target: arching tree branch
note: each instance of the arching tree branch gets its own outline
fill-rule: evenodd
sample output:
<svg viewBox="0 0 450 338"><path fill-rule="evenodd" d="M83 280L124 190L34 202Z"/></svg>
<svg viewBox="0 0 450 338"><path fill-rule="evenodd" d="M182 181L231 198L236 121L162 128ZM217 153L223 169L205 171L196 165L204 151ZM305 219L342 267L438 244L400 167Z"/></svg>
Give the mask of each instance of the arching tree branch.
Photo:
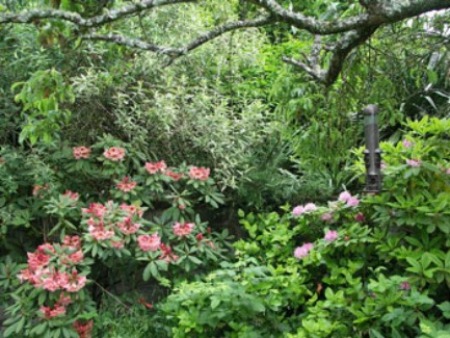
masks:
<svg viewBox="0 0 450 338"><path fill-rule="evenodd" d="M346 59L350 52L366 41L380 26L397 22L432 11L450 8L450 0L358 0L361 7L361 13L352 17L332 20L322 20L284 8L277 0L241 0L258 6L267 15L259 19L235 21L218 26L199 36L182 47L158 46L139 38L130 38L123 35L113 34L100 34L94 30L109 23L137 16L143 17L147 10L163 6L185 3L202 3L202 0L137 0L132 3L86 19L77 13L68 11L47 9L22 11L17 13L0 13L0 24L13 23L27 24L44 19L55 19L69 22L80 28L89 28L89 32L83 35L83 39L105 41L141 50L150 51L169 56L172 60L229 31L251 27L259 27L278 22L286 23L315 35L338 35L338 42L331 48L326 48L327 52L332 53L327 67L323 68L320 64L319 54L316 47L315 57L304 60L294 60L288 56L284 57L284 61L302 69L325 85L332 85L339 75Z"/></svg>
<svg viewBox="0 0 450 338"><path fill-rule="evenodd" d="M313 46L312 57L306 58L306 62L302 62L288 57L283 57L283 61L301 69L307 73L319 82L323 83L324 85L329 86L335 82L342 70L345 61L349 53L358 46L368 40L378 27L374 26L363 29L348 32L335 44L331 46L327 46L327 50L332 52L332 55L328 65L327 69L323 69L320 65L320 60L317 56L319 47L317 45Z"/></svg>
<svg viewBox="0 0 450 338"><path fill-rule="evenodd" d="M36 20L43 19L58 19L70 22L80 27L84 27L88 28L93 27L99 27L109 23L123 19L127 17L133 16L146 10L167 5L170 5L182 3L190 3L197 2L197 0L144 0L142 1L124 6L118 9L107 11L105 13L89 18L83 18L82 16L75 12L53 9L45 9L27 10L17 13L0 13L0 24L13 23L32 23Z"/></svg>
<svg viewBox="0 0 450 338"><path fill-rule="evenodd" d="M264 17L253 20L243 20L227 23L217 27L199 36L182 47L176 47L160 46L143 41L145 40L130 38L122 35L114 34L110 34L104 35L92 33L83 35L82 37L87 40L95 40L104 41L142 50L151 51L160 54L166 55L172 58L176 58L189 52L214 39L219 36L231 31L244 28L257 27L264 26L273 22L273 18L269 16L270 17Z"/></svg>
<svg viewBox="0 0 450 338"><path fill-rule="evenodd" d="M284 8L275 0L248 0L264 8L275 16L280 21L286 22L294 26L299 29L303 29L313 34L324 35L328 35L342 33L367 27L393 23L425 13L430 11L450 8L450 0L366 0L362 2L367 4L365 13L348 18L329 21L318 20Z"/></svg>

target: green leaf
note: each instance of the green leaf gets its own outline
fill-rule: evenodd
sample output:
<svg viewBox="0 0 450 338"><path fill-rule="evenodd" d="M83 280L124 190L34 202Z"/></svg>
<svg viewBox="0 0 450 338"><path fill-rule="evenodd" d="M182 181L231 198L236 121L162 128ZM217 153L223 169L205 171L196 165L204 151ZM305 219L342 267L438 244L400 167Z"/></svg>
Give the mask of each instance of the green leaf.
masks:
<svg viewBox="0 0 450 338"><path fill-rule="evenodd" d="M192 256L188 256L188 259L193 262L193 263L197 265L201 265L203 264L202 261L197 258L198 257Z"/></svg>
<svg viewBox="0 0 450 338"><path fill-rule="evenodd" d="M385 338L380 332L374 329L370 329L369 332L370 337L379 338Z"/></svg>
<svg viewBox="0 0 450 338"><path fill-rule="evenodd" d="M448 301L446 301L436 306L443 312L443 316L448 319L450 319L450 302Z"/></svg>
<svg viewBox="0 0 450 338"><path fill-rule="evenodd" d="M211 309L213 309L213 310L219 306L221 301L221 300L215 297L213 297L211 301Z"/></svg>

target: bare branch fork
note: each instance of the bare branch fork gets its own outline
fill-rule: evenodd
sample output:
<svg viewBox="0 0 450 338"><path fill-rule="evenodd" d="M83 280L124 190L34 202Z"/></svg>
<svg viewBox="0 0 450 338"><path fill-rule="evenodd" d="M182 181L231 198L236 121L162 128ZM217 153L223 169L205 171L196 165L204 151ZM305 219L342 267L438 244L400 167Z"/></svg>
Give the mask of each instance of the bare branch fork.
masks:
<svg viewBox="0 0 450 338"><path fill-rule="evenodd" d="M397 22L405 19L414 17L430 11L450 8L450 0L358 0L364 12L349 18L326 21L307 16L301 13L286 9L275 0L245 0L261 8L267 14L257 19L235 21L218 26L203 34L181 47L159 46L138 38L132 38L116 34L99 34L94 30L81 36L82 39L104 41L121 45L140 50L150 51L168 56L173 60L230 31L252 27L259 27L281 22L286 23L317 36L330 35L339 35L339 40L330 47L324 48L319 38L315 39L311 54L302 61L285 56L284 61L306 72L316 80L328 86L336 81L350 52L369 39L380 26ZM30 10L17 13L0 13L0 24L30 24L42 19L55 19L69 22L80 28L94 29L116 21L137 15L141 15L146 11L162 6L186 3L200 3L202 0L142 0L86 19L74 12L52 9L38 10ZM320 67L320 55L321 49L332 53L326 69Z"/></svg>

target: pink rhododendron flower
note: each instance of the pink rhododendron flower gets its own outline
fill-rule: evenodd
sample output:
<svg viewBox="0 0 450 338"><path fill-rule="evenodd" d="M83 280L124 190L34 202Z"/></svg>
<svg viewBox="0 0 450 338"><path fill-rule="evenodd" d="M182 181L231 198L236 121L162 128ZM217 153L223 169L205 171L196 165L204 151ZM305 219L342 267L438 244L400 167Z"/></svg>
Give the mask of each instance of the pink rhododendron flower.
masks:
<svg viewBox="0 0 450 338"><path fill-rule="evenodd" d="M62 316L66 314L66 309L64 306L58 305L56 305L52 308L44 306L41 306L40 309L41 314L43 315L45 319L50 319L55 317Z"/></svg>
<svg viewBox="0 0 450 338"><path fill-rule="evenodd" d="M98 228L93 228L89 229L89 232L90 234L95 240L100 241L108 240L114 236L114 231L112 230L107 230L104 228L100 227Z"/></svg>
<svg viewBox="0 0 450 338"><path fill-rule="evenodd" d="M64 306L66 306L72 303L72 300L70 296L63 293L61 293L59 298L57 302L57 304Z"/></svg>
<svg viewBox="0 0 450 338"><path fill-rule="evenodd" d="M66 190L63 195L64 196L68 197L69 198L74 201L78 201L79 197L79 194L75 192L69 191L71 190Z"/></svg>
<svg viewBox="0 0 450 338"><path fill-rule="evenodd" d="M132 191L136 186L137 184L137 182L133 181L128 177L124 177L120 182L116 184L116 187L120 190L124 192L128 192Z"/></svg>
<svg viewBox="0 0 450 338"><path fill-rule="evenodd" d="M150 251L155 252L153 251L157 251L161 244L161 240L160 236L156 233L155 234L149 235L141 235L137 237L138 244L141 250L145 252Z"/></svg>
<svg viewBox="0 0 450 338"><path fill-rule="evenodd" d="M81 248L81 241L80 237L76 235L72 236L68 236L66 235L63 240L63 246L64 246L73 250L76 250Z"/></svg>
<svg viewBox="0 0 450 338"><path fill-rule="evenodd" d="M123 222L119 222L117 225L121 232L125 234L126 235L134 234L135 233L139 230L140 226L141 225L137 223L133 223L130 217L126 217Z"/></svg>
<svg viewBox="0 0 450 338"><path fill-rule="evenodd" d="M317 208L315 204L313 203L308 203L304 206L300 205L295 207L292 212L293 217L297 217L303 214L304 213L311 212L317 210Z"/></svg>
<svg viewBox="0 0 450 338"><path fill-rule="evenodd" d="M352 197L348 199L346 204L350 207L354 207L358 206L360 202L359 199L353 196Z"/></svg>
<svg viewBox="0 0 450 338"><path fill-rule="evenodd" d="M49 187L48 184L40 185L37 184L33 186L32 194L33 196L37 196L43 191L48 190Z"/></svg>
<svg viewBox="0 0 450 338"><path fill-rule="evenodd" d="M33 276L33 272L28 268L21 270L17 277L20 281L22 284L25 281L29 281L32 277Z"/></svg>
<svg viewBox="0 0 450 338"><path fill-rule="evenodd" d="M195 224L193 223L182 223L176 222L173 227L173 231L176 236L183 237L188 235L193 231Z"/></svg>
<svg viewBox="0 0 450 338"><path fill-rule="evenodd" d="M314 246L312 243L306 243L301 246L296 248L294 252L294 257L298 259L301 259L307 256Z"/></svg>
<svg viewBox="0 0 450 338"><path fill-rule="evenodd" d="M175 181L179 181L182 177L183 179L183 174L174 172L174 171L171 170L167 170L164 172L164 176L165 175L172 178Z"/></svg>
<svg viewBox="0 0 450 338"><path fill-rule="evenodd" d="M117 240L119 241L111 241L111 246L116 249L120 249L124 248L124 242L121 240Z"/></svg>
<svg viewBox="0 0 450 338"><path fill-rule="evenodd" d="M46 290L53 292L60 289L64 287L68 281L68 277L67 274L61 274L61 275L57 272L56 272L46 276L46 277L42 279L42 287Z"/></svg>
<svg viewBox="0 0 450 338"><path fill-rule="evenodd" d="M116 162L121 161L124 159L125 155L125 149L120 147L113 147L105 149L104 154L103 152L104 157L112 161Z"/></svg>
<svg viewBox="0 0 450 338"><path fill-rule="evenodd" d="M404 139L402 142L403 147L408 148L412 147L413 145L413 143L411 141Z"/></svg>
<svg viewBox="0 0 450 338"><path fill-rule="evenodd" d="M148 162L145 164L145 168L149 174L155 174L159 172L163 172L166 170L167 166L165 162L166 161L161 161L157 162Z"/></svg>
<svg viewBox="0 0 450 338"><path fill-rule="evenodd" d="M90 320L86 322L83 322L78 320L74 322L73 326L79 337L80 338L91 338L91 335L93 327L93 320Z"/></svg>
<svg viewBox="0 0 450 338"><path fill-rule="evenodd" d="M339 196L338 200L342 202L347 202L351 197L352 199L352 195L347 191L343 191L345 192L342 192Z"/></svg>
<svg viewBox="0 0 450 338"><path fill-rule="evenodd" d="M407 159L409 160L406 160L407 165L409 165L411 167L420 167L422 162L419 160L411 159Z"/></svg>
<svg viewBox="0 0 450 338"><path fill-rule="evenodd" d="M44 243L40 245L39 245L37 249L37 252L47 254L51 254L55 253L55 250L52 244L48 243Z"/></svg>
<svg viewBox="0 0 450 338"><path fill-rule="evenodd" d="M197 240L198 241L202 241L204 237L205 236L201 233L199 233L195 236Z"/></svg>
<svg viewBox="0 0 450 338"><path fill-rule="evenodd" d="M333 218L333 214L329 212L327 212L321 215L321 220L324 221L328 222L332 220Z"/></svg>
<svg viewBox="0 0 450 338"><path fill-rule="evenodd" d="M161 259L168 263L177 261L179 257L171 251L173 250L167 245L163 243L161 243L160 247L162 254L161 252L160 259Z"/></svg>
<svg viewBox="0 0 450 338"><path fill-rule="evenodd" d="M210 174L210 170L209 168L201 167L197 167L193 166L190 168L189 175L190 179L205 181L207 180Z"/></svg>
<svg viewBox="0 0 450 338"><path fill-rule="evenodd" d="M141 208L141 207L133 205L128 205L124 203L120 205L120 207L121 209L128 213L129 216L137 215L140 217L144 216L143 215L143 211Z"/></svg>
<svg viewBox="0 0 450 338"><path fill-rule="evenodd" d="M39 251L34 252L36 253L27 253L28 259L28 265L32 271L42 267L46 266L49 263L51 256Z"/></svg>
<svg viewBox="0 0 450 338"><path fill-rule="evenodd" d="M66 283L61 286L67 291L70 292L77 292L82 289L85 285L87 280L86 276L82 276L78 275L78 273L75 269L71 271L73 272L68 276L68 279Z"/></svg>
<svg viewBox="0 0 450 338"><path fill-rule="evenodd" d="M107 210L106 206L103 205L99 203L91 203L89 206L89 208L82 208L82 211L83 213L87 213L99 218L102 218L104 214L105 214Z"/></svg>
<svg viewBox="0 0 450 338"><path fill-rule="evenodd" d="M447 168L445 172L446 172L447 175L450 175L450 168Z"/></svg>
<svg viewBox="0 0 450 338"><path fill-rule="evenodd" d="M294 207L293 212L292 210L292 215L296 217L297 217L304 213L304 207L299 205L299 206Z"/></svg>
<svg viewBox="0 0 450 338"><path fill-rule="evenodd" d="M343 191L339 196L338 201L345 202L347 206L351 207L355 207L359 205L360 201L359 200L356 196L352 196L348 191Z"/></svg>
<svg viewBox="0 0 450 338"><path fill-rule="evenodd" d="M324 239L329 242L331 242L335 241L338 237L338 232L333 230L328 231L325 235L324 238Z"/></svg>
<svg viewBox="0 0 450 338"><path fill-rule="evenodd" d="M82 262L84 258L83 252L80 250L77 251L73 253L68 256L68 259L71 264L78 264Z"/></svg>
<svg viewBox="0 0 450 338"><path fill-rule="evenodd" d="M73 147L72 150L74 158L78 160L81 159L87 159L89 158L91 153L91 149L87 147L83 146L79 146L77 147Z"/></svg>
<svg viewBox="0 0 450 338"><path fill-rule="evenodd" d="M315 204L313 203L307 203L304 207L304 212L308 212L317 210L317 208Z"/></svg>

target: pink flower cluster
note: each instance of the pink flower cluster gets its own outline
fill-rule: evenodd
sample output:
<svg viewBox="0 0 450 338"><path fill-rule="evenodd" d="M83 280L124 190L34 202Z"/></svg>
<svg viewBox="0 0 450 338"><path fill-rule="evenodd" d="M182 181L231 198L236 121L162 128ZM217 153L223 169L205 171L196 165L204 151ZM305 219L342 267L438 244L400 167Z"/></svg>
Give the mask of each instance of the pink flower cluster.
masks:
<svg viewBox="0 0 450 338"><path fill-rule="evenodd" d="M146 252L150 251L152 252L157 251L160 247L161 243L161 239L159 235L157 233L150 235L139 235L137 239L139 248L143 251Z"/></svg>
<svg viewBox="0 0 450 338"><path fill-rule="evenodd" d="M317 210L317 206L313 203L309 203L304 206L300 205L295 207L292 212L292 214L294 217L298 217L303 214L305 213L312 212L316 210Z"/></svg>
<svg viewBox="0 0 450 338"><path fill-rule="evenodd" d="M62 195L69 198L70 199L75 202L78 201L79 197L79 194L70 190L66 190Z"/></svg>
<svg viewBox="0 0 450 338"><path fill-rule="evenodd" d="M407 159L406 162L407 165L411 167L420 167L422 163L422 161L421 160L411 159Z"/></svg>
<svg viewBox="0 0 450 338"><path fill-rule="evenodd" d="M176 222L173 227L173 231L176 236L180 237L184 237L189 235L193 230L195 226L195 224L193 223L186 223L188 222L182 223Z"/></svg>
<svg viewBox="0 0 450 338"><path fill-rule="evenodd" d="M40 185L37 184L33 186L32 194L33 196L37 196L42 192L48 190L49 188L48 184Z"/></svg>
<svg viewBox="0 0 450 338"><path fill-rule="evenodd" d="M79 337L80 338L91 338L91 334L93 327L93 320L91 320L84 322L78 320L74 322L73 326L76 332L78 333Z"/></svg>
<svg viewBox="0 0 450 338"><path fill-rule="evenodd" d="M327 231L324 237L325 241L330 242L331 242L335 241L338 237L338 232L333 230L329 230L331 231Z"/></svg>
<svg viewBox="0 0 450 338"><path fill-rule="evenodd" d="M300 259L305 258L314 247L315 246L311 243L306 243L301 246L296 248L294 252L294 257L298 259Z"/></svg>
<svg viewBox="0 0 450 338"><path fill-rule="evenodd" d="M119 206L110 201L104 205L99 203L91 203L89 207L82 209L85 219L84 223L88 226L87 241L105 242L115 249L123 249L126 239L124 236L132 235L137 233L141 227L139 220L143 215L143 211L139 206L129 205L124 203Z"/></svg>
<svg viewBox="0 0 450 338"><path fill-rule="evenodd" d="M55 304L54 307L41 306L40 309L41 314L43 315L45 319L50 319L55 317L62 316L66 314L66 307L59 304Z"/></svg>
<svg viewBox="0 0 450 338"><path fill-rule="evenodd" d="M123 203L120 205L120 209L124 211L131 217L135 215L140 218L143 216L143 211L141 207L133 205L128 205L124 203Z"/></svg>
<svg viewBox="0 0 450 338"><path fill-rule="evenodd" d="M348 191L343 191L339 196L338 201L343 202L348 206L350 207L354 207L358 206L360 202L358 198L356 196L352 196Z"/></svg>
<svg viewBox="0 0 450 338"><path fill-rule="evenodd" d="M111 161L118 162L123 160L125 156L125 149L120 147L113 147L105 149L104 154L103 152L104 157Z"/></svg>
<svg viewBox="0 0 450 338"><path fill-rule="evenodd" d="M189 171L189 176L190 178L195 180L206 181L209 177L210 173L210 169L208 168L202 167L198 167L192 166Z"/></svg>
<svg viewBox="0 0 450 338"><path fill-rule="evenodd" d="M125 217L123 221L118 223L117 222L117 226L123 234L128 235L129 235L133 234L137 232L141 226L139 223L137 223L133 222L132 217L128 216L129 217Z"/></svg>
<svg viewBox="0 0 450 338"><path fill-rule="evenodd" d="M327 212L321 215L321 220L327 222L331 222L333 219L333 214L331 212Z"/></svg>
<svg viewBox="0 0 450 338"><path fill-rule="evenodd" d="M148 162L145 164L145 168L148 173L153 175L159 172L163 173L166 171L167 167L165 161L160 161L158 162Z"/></svg>
<svg viewBox="0 0 450 338"><path fill-rule="evenodd" d="M128 177L124 177L121 181L116 184L116 187L120 190L124 192L129 192L131 191L136 187L137 183L138 182L133 181Z"/></svg>
<svg viewBox="0 0 450 338"><path fill-rule="evenodd" d="M170 246L163 243L161 243L160 248L161 252L160 259L161 259L168 263L177 261L179 258L179 256L173 253L171 248Z"/></svg>
<svg viewBox="0 0 450 338"><path fill-rule="evenodd" d="M77 292L85 286L87 277L79 275L75 266L83 262L84 257L81 248L81 242L79 236L66 236L63 241L62 245L58 245L57 251L54 246L48 243L40 245L34 253L28 253L28 267L19 273L18 277L21 282L28 282L36 288L47 290L51 292L62 290L69 292Z"/></svg>
<svg viewBox="0 0 450 338"><path fill-rule="evenodd" d="M77 147L73 147L72 150L73 155L75 159L79 160L80 159L87 159L89 158L91 153L91 149L88 147L83 146L79 146Z"/></svg>
<svg viewBox="0 0 450 338"><path fill-rule="evenodd" d="M403 147L405 148L409 148L413 146L414 144L414 143L406 139L405 138L402 142Z"/></svg>
<svg viewBox="0 0 450 338"><path fill-rule="evenodd" d="M164 173L166 176L171 178L175 181L178 181L184 177L185 176L181 173L178 173L173 171L169 169L167 169Z"/></svg>
<svg viewBox="0 0 450 338"><path fill-rule="evenodd" d="M115 232L112 228L112 224L104 221L105 216L108 212L108 206L109 208L113 205L110 201L105 205L98 203L93 203L86 209L82 209L83 213L87 214L90 216L86 223L87 223L88 227L88 231L90 235L94 240L98 241L102 241L110 239L114 236Z"/></svg>

